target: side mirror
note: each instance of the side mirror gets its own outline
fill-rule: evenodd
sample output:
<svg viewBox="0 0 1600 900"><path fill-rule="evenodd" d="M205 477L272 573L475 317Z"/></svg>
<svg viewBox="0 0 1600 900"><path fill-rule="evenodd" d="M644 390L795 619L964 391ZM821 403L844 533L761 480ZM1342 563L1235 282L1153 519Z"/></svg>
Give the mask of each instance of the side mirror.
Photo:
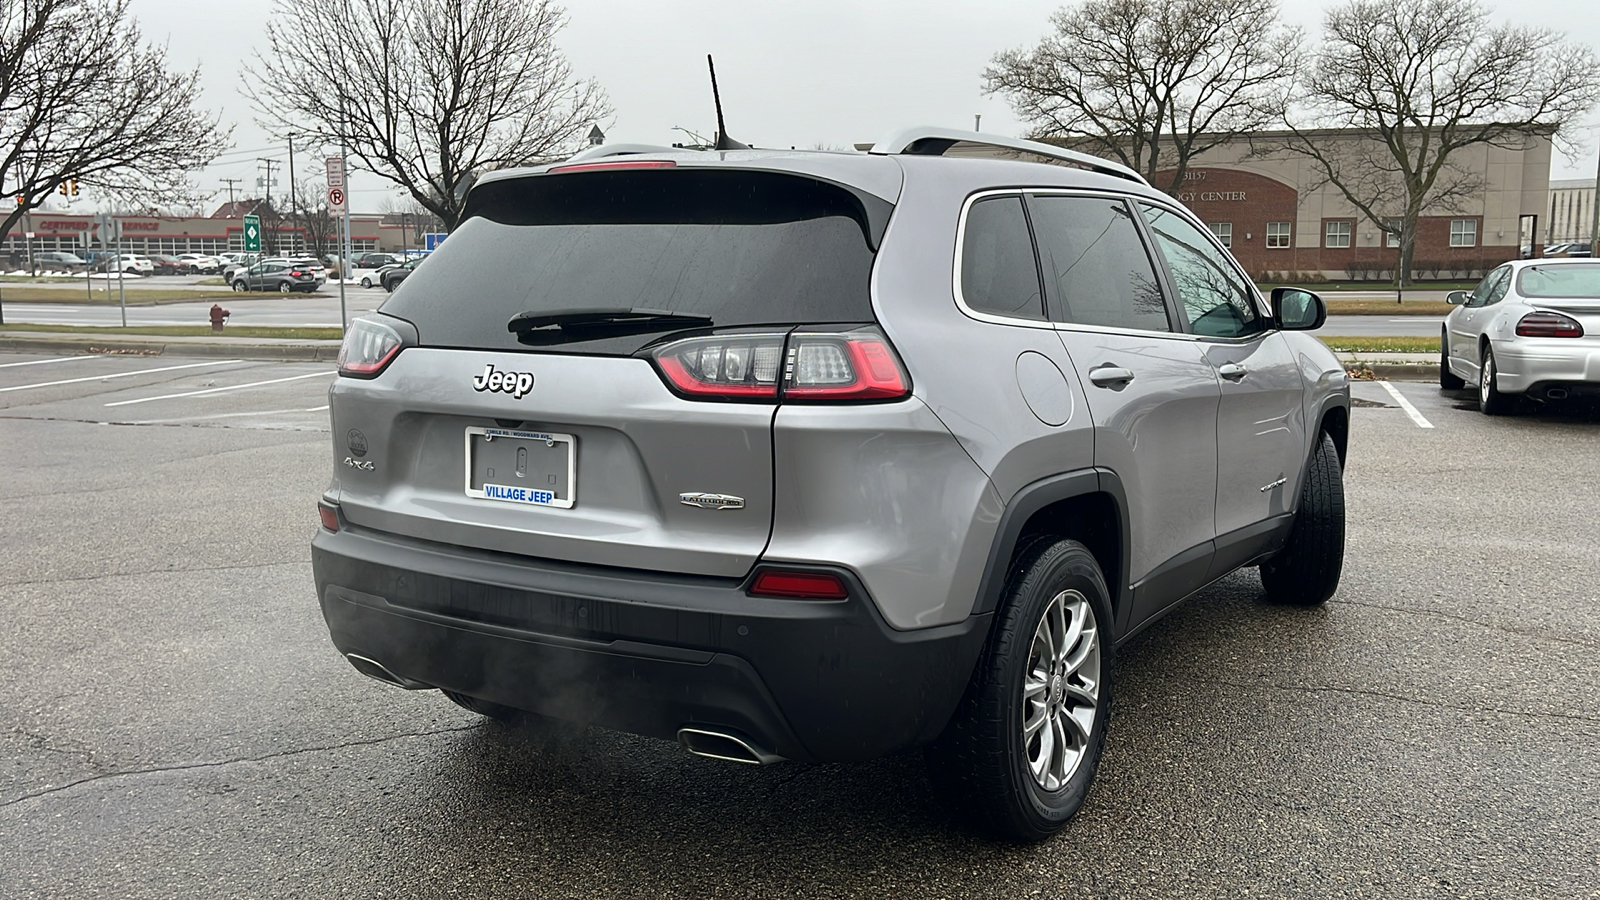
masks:
<svg viewBox="0 0 1600 900"><path fill-rule="evenodd" d="M1445 299L1448 304L1453 305L1464 305L1468 303L1471 298L1467 291L1456 290L1448 293Z"/></svg>
<svg viewBox="0 0 1600 900"><path fill-rule="evenodd" d="M1284 330L1316 330L1324 325L1327 314L1325 302L1317 293L1298 288L1281 287L1271 290L1271 306L1280 328Z"/></svg>

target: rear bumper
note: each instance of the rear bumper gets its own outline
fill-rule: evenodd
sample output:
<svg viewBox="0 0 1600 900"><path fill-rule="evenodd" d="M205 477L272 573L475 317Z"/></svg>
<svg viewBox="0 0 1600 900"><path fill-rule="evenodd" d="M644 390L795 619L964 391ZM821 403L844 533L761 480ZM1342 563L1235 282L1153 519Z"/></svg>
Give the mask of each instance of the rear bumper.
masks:
<svg viewBox="0 0 1600 900"><path fill-rule="evenodd" d="M857 578L842 570L852 594L844 601L791 601L749 597L740 580L668 576L619 569L566 565L346 528L336 533L320 530L311 546L317 590L333 642L340 651L372 659L406 682L450 690L558 718L668 739L686 725L734 731L761 748L792 760L832 761L874 758L927 742L943 729L967 685L988 630L989 615L977 615L957 624L901 633L887 627Z"/></svg>
<svg viewBox="0 0 1600 900"><path fill-rule="evenodd" d="M1516 342L1494 343L1498 389L1506 393L1531 393L1539 395L1550 386L1581 387L1586 390L1600 384L1600 345L1586 337L1580 338L1523 339Z"/></svg>

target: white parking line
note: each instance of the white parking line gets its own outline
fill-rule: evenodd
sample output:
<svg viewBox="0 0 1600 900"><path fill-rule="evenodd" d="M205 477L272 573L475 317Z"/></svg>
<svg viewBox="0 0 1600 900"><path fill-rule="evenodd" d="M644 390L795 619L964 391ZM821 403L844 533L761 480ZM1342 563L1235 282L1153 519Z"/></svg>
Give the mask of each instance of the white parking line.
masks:
<svg viewBox="0 0 1600 900"><path fill-rule="evenodd" d="M188 369L238 363L242 360L221 360L207 362L126 372L31 384L0 388L0 392L5 392L86 382Z"/></svg>
<svg viewBox="0 0 1600 900"><path fill-rule="evenodd" d="M1427 420L1413 404L1405 398L1393 384L1387 381L1380 381L1379 384L1387 391L1418 427L1426 429L1434 428L1433 424Z"/></svg>
<svg viewBox="0 0 1600 900"><path fill-rule="evenodd" d="M103 358L98 356L88 355L81 355L79 356L25 361L0 364L0 368L3 368L70 361Z"/></svg>
<svg viewBox="0 0 1600 900"><path fill-rule="evenodd" d="M318 407L308 408L302 411L309 412L314 412L321 411L329 409L329 405L323 405Z"/></svg>
<svg viewBox="0 0 1600 900"><path fill-rule="evenodd" d="M336 369L323 372L318 372L238 385L184 392L115 402L104 404L105 407L116 407L161 400L207 395L299 380L307 378L328 376L336 374Z"/></svg>

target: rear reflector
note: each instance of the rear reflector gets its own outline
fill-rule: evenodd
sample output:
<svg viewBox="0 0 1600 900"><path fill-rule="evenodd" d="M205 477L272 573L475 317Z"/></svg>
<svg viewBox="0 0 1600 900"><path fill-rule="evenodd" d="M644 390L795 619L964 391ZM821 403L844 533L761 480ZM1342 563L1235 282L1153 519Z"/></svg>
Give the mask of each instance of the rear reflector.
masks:
<svg viewBox="0 0 1600 900"><path fill-rule="evenodd" d="M844 599L848 597L848 590L840 578L835 575L824 573L769 570L759 571L749 591L751 595L800 599Z"/></svg>
<svg viewBox="0 0 1600 900"><path fill-rule="evenodd" d="M1574 319L1558 313L1541 311L1527 314L1517 324L1516 335L1526 337L1584 337L1584 332L1580 323Z"/></svg>
<svg viewBox="0 0 1600 900"><path fill-rule="evenodd" d="M340 526L337 509L331 504L324 501L318 501L318 511L322 527L330 531L338 531Z"/></svg>
<svg viewBox="0 0 1600 900"><path fill-rule="evenodd" d="M547 170L548 174L579 172L586 171L600 171L634 169L665 169L675 167L675 162L671 160L611 160L603 162L581 163L553 167Z"/></svg>

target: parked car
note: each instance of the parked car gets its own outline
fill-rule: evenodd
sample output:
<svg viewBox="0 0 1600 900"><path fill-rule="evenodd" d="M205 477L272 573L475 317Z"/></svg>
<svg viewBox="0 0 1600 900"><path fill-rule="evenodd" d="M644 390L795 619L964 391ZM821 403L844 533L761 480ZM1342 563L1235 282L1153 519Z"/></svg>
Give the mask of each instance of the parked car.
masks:
<svg viewBox="0 0 1600 900"><path fill-rule="evenodd" d="M361 254L354 259L353 268L360 269L376 269L384 266L398 264L404 261L399 255L386 252L367 252Z"/></svg>
<svg viewBox="0 0 1600 900"><path fill-rule="evenodd" d="M151 259L141 254L125 253L119 254L115 251L98 251L90 266L91 271L113 273L120 271L126 275L148 276L154 274L155 268Z"/></svg>
<svg viewBox="0 0 1600 900"><path fill-rule="evenodd" d="M80 271L87 267L88 262L74 253L62 251L44 251L35 253L34 260L37 268L44 269L74 271Z"/></svg>
<svg viewBox="0 0 1600 900"><path fill-rule="evenodd" d="M286 259L266 259L234 274L231 284L235 291L277 291L283 293L315 291L325 280L308 266L302 266Z"/></svg>
<svg viewBox="0 0 1600 900"><path fill-rule="evenodd" d="M692 754L742 762L863 760L926 745L935 781L976 823L1016 839L1039 840L1060 828L1082 804L1101 758L1118 648L1179 601L1240 567L1258 566L1268 599L1309 607L1336 591L1345 544L1341 476L1351 402L1344 367L1312 334L1327 312L1315 293L1278 287L1268 301L1195 215L1125 166L1051 146L944 129L909 129L862 154L589 150L563 165L488 172L469 190L460 226L380 309L351 323L329 394L336 465L311 547L315 582L332 641L360 673L410 689L436 688L465 709L508 720L523 710L674 740ZM940 156L958 142L1060 160L1069 165Z"/></svg>
<svg viewBox="0 0 1600 900"><path fill-rule="evenodd" d="M177 256L161 254L155 254L149 257L153 267L153 274L164 275L184 274L188 271L188 264Z"/></svg>
<svg viewBox="0 0 1600 900"><path fill-rule="evenodd" d="M179 255L179 259L182 263L186 272L190 274L215 274L222 270L224 263L216 257L202 254L188 253Z"/></svg>
<svg viewBox="0 0 1600 900"><path fill-rule="evenodd" d="M1577 258L1510 261L1491 271L1471 292L1453 291L1446 298L1455 308L1447 316L1441 332L1440 386L1445 389L1460 389L1471 383L1477 387L1479 409L1487 415L1514 413L1518 397L1553 403L1584 396L1600 396L1600 262Z"/></svg>
<svg viewBox="0 0 1600 900"><path fill-rule="evenodd" d="M392 293L427 257L417 257L398 264L387 266L379 270L374 276L385 290Z"/></svg>

